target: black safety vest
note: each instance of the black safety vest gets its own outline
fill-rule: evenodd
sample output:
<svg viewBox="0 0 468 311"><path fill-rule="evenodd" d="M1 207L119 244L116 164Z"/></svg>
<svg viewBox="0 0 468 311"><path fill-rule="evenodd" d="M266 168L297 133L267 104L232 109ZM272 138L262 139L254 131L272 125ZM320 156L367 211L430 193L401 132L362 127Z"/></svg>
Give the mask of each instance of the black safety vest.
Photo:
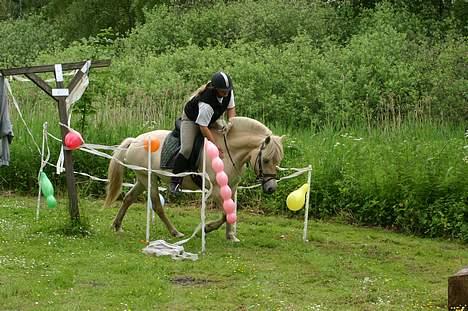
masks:
<svg viewBox="0 0 468 311"><path fill-rule="evenodd" d="M227 109L228 105L230 101L232 92L229 92L228 96L224 97L221 103L219 102L217 98L215 89L207 89L199 95L195 96L190 100L186 104L184 110L185 113L190 120L195 122L198 116L199 110L198 102L203 102L211 106L214 112L214 113L209 123L211 126Z"/></svg>

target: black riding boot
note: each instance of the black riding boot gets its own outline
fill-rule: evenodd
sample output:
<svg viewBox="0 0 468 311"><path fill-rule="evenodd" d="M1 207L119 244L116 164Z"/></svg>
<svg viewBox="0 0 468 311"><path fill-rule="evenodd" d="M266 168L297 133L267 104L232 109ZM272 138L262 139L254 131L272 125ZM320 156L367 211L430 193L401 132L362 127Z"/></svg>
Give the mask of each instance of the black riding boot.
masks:
<svg viewBox="0 0 468 311"><path fill-rule="evenodd" d="M189 167L189 162L183 155L179 153L176 158L173 171L174 174L178 174L186 171ZM183 178L184 177L179 177L173 176L175 177L171 177L171 182L169 186L169 190L172 194L176 195L180 193L181 191L181 185Z"/></svg>

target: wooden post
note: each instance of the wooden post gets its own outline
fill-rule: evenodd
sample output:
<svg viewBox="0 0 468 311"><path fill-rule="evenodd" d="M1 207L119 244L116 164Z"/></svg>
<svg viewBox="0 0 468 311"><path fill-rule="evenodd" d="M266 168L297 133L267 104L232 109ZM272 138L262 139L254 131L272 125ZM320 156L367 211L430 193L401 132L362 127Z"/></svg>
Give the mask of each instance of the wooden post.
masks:
<svg viewBox="0 0 468 311"><path fill-rule="evenodd" d="M72 222L76 222L80 220L80 214L78 206L78 199L76 190L73 160L72 155L72 151L64 149L64 165L66 172L66 181L69 200L69 212ZM55 77L58 94L55 96L57 100L59 115L59 119L62 124L68 124L68 115L66 105L66 99L69 93L68 89L64 89L63 75L62 70L62 65L58 64L55 67ZM65 137L69 130L68 128L61 124L61 131L62 141L65 141ZM52 90L53 93L56 90Z"/></svg>
<svg viewBox="0 0 468 311"><path fill-rule="evenodd" d="M468 267L465 267L454 275L448 278L448 310L468 310Z"/></svg>
<svg viewBox="0 0 468 311"><path fill-rule="evenodd" d="M18 68L0 69L0 73L4 76L19 75L24 75L28 78L48 95L58 102L59 120L63 124L68 124L68 117L66 105L66 98L74 89L84 74L81 70L77 72L69 84L67 89L64 87L63 70L72 70L81 69L87 63L83 61L81 62L69 63L50 65L44 65ZM80 220L80 214L78 204L78 199L75 182L72 153L72 150L64 150L64 164L66 171L66 179L69 201L69 211L72 222L76 222ZM37 73L45 73L48 72L55 72L56 90L49 86ZM110 66L111 60L96 60L91 62L91 68L100 68ZM66 126L61 126L61 131L62 141L64 141L66 135L69 131Z"/></svg>

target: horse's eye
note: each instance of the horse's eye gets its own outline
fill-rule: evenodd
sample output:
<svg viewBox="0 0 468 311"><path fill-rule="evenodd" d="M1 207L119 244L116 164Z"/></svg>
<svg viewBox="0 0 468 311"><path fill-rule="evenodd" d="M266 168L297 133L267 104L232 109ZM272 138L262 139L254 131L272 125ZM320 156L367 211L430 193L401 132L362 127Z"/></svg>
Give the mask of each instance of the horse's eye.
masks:
<svg viewBox="0 0 468 311"><path fill-rule="evenodd" d="M269 160L267 159L265 159L263 160L264 164L268 164L269 162Z"/></svg>

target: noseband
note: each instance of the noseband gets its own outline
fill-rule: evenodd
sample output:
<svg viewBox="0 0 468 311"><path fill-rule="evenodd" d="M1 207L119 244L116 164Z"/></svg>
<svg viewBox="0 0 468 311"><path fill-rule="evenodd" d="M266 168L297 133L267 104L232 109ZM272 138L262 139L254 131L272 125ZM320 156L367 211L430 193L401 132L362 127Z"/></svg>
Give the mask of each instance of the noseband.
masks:
<svg viewBox="0 0 468 311"><path fill-rule="evenodd" d="M276 179L276 173L274 174L264 173L263 168L263 151L265 148L265 144L266 138L262 143L260 147L260 149L257 155L254 166L254 171L256 170L257 164L258 162L258 171L256 172L257 180L262 182L262 186L266 183L273 179Z"/></svg>

